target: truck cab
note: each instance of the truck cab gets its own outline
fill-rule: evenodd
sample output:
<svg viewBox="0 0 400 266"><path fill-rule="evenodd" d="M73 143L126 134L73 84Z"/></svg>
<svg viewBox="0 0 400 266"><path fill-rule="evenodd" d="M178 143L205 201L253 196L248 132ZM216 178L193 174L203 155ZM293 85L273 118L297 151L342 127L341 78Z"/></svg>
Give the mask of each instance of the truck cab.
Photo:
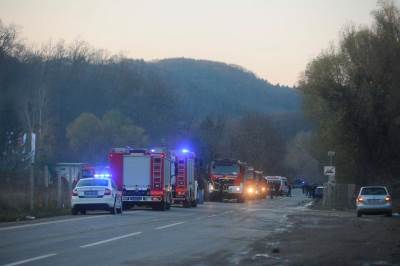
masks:
<svg viewBox="0 0 400 266"><path fill-rule="evenodd" d="M240 202L244 202L244 180L245 164L237 160L229 159L224 159L220 160L215 160L210 163L208 172L209 176L209 183L208 187L209 195L211 200L220 201L227 199L235 199Z"/></svg>

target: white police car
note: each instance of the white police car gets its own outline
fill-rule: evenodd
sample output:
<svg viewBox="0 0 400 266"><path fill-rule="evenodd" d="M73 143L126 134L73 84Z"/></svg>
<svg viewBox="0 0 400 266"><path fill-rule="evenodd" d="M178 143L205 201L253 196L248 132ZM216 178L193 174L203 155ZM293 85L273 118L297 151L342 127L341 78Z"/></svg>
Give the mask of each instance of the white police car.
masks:
<svg viewBox="0 0 400 266"><path fill-rule="evenodd" d="M112 214L118 213L122 213L122 193L118 190L116 186L112 180L107 178L85 178L80 180L75 187L72 192L71 201L71 213L75 215L79 212L85 215L87 210L104 210L108 211Z"/></svg>

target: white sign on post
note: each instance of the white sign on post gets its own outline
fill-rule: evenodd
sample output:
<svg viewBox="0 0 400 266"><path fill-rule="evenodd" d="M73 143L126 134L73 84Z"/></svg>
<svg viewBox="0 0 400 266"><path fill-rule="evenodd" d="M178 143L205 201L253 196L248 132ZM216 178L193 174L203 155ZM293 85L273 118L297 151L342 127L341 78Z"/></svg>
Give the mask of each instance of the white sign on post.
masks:
<svg viewBox="0 0 400 266"><path fill-rule="evenodd" d="M324 166L324 175L331 176L335 176L336 170L334 166Z"/></svg>

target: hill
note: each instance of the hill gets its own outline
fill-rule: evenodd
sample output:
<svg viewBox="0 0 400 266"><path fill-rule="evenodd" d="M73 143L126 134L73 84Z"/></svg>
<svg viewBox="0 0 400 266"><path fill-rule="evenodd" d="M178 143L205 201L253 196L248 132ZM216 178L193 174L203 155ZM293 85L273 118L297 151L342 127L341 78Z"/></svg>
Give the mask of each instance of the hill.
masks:
<svg viewBox="0 0 400 266"><path fill-rule="evenodd" d="M217 114L231 116L239 116L247 112L276 113L297 112L300 110L301 98L298 92L292 88L273 85L267 81L258 77L253 73L237 65L229 65L224 63L204 60L199 60L179 58L156 61L151 63L160 69L165 79L168 80L175 92L180 98L185 112L201 116L209 114Z"/></svg>

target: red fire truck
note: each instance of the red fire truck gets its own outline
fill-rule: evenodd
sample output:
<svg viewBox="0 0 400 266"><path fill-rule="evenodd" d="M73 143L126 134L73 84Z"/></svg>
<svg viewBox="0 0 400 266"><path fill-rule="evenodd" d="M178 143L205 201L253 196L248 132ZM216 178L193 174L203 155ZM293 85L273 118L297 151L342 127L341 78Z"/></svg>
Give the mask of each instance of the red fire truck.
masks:
<svg viewBox="0 0 400 266"><path fill-rule="evenodd" d="M229 159L223 159L221 160L215 160L210 163L209 170L209 195L211 200L221 201L224 199L237 199L238 202L244 202L244 182L245 164L241 161Z"/></svg>
<svg viewBox="0 0 400 266"><path fill-rule="evenodd" d="M172 184L173 204L180 204L184 207L197 207L197 183L195 175L196 174L195 167L196 169L195 161L195 153L190 151L186 149L172 151L173 157L175 157L175 176L172 180Z"/></svg>
<svg viewBox="0 0 400 266"><path fill-rule="evenodd" d="M134 206L149 206L154 209L161 210L169 209L172 202L171 169L173 162L170 153L164 149L151 149L113 148L109 155L110 170L112 178L115 182L118 188L122 190L122 200L124 209Z"/></svg>

